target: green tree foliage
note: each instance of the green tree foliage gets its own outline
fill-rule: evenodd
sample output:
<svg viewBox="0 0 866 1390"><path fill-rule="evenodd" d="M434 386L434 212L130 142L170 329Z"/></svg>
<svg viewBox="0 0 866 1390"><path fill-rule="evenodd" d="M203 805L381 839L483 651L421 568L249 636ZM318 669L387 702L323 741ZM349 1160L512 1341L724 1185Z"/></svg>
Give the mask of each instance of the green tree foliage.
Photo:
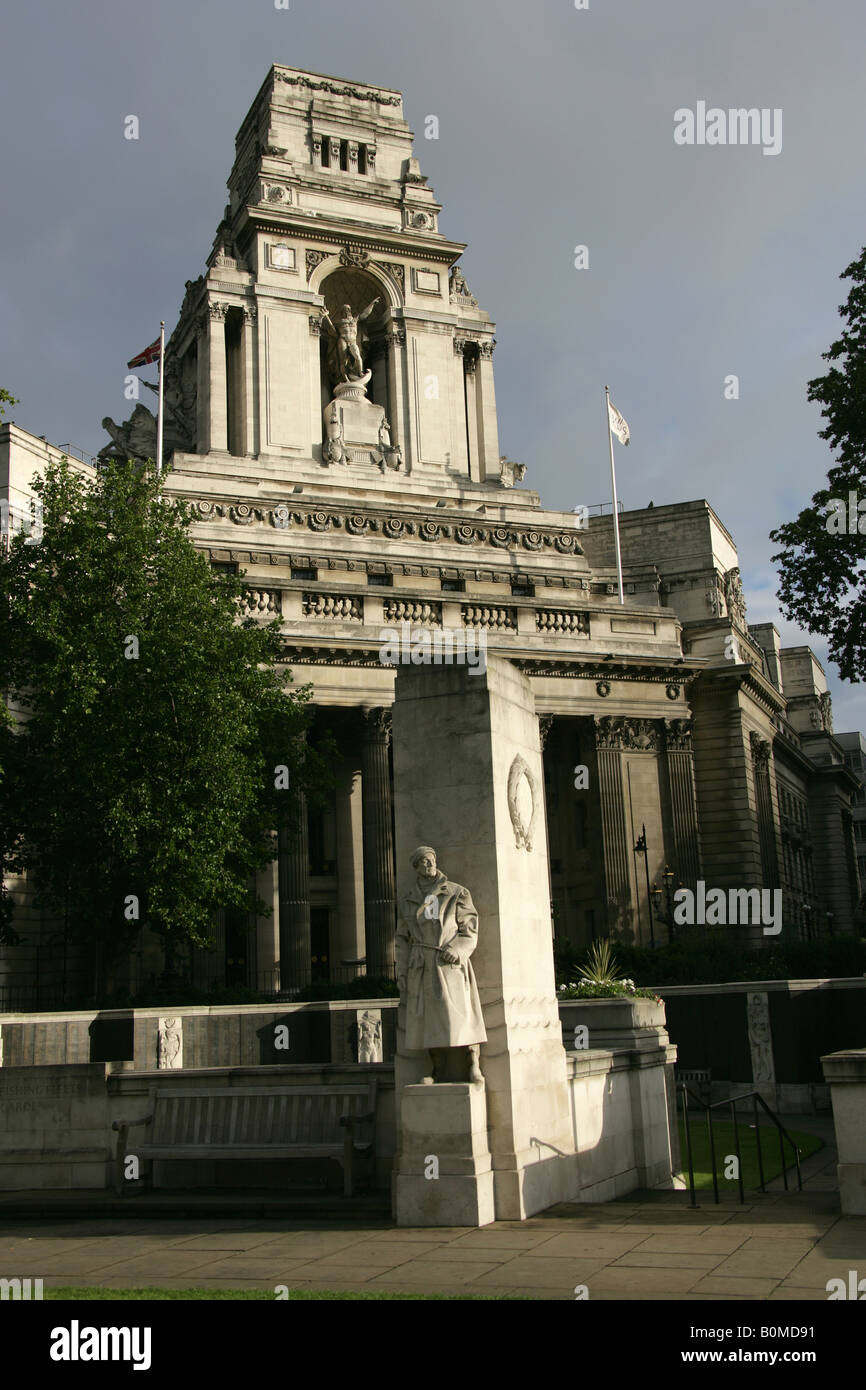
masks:
<svg viewBox="0 0 866 1390"><path fill-rule="evenodd" d="M27 872L41 906L64 917L69 940L84 947L98 989L107 966L130 948L144 923L163 936L169 956L181 941L205 945L216 908L252 907L248 885L253 872L275 856L273 826L290 823L298 789L311 790L328 777L324 762L304 741L309 690L285 691L286 675L276 665L280 651L279 622L238 621L242 585L236 576L215 573L188 537L190 514L185 504L160 500L154 469L114 464L87 480L62 460L34 485L43 505L41 543L17 536L0 563L0 684L16 722L0 729L0 847L6 872Z"/></svg>
<svg viewBox="0 0 866 1390"><path fill-rule="evenodd" d="M860 524L852 535L847 525L828 529L834 510L829 506L835 499L848 511L849 493L866 503L866 247L858 260L849 265L839 278L854 282L847 301L839 310L846 324L841 336L822 357L832 365L826 374L808 383L808 398L823 404L822 416L829 422L819 435L830 443L836 455L836 465L828 470L828 486L814 494L811 507L804 509L795 520L771 532L770 539L784 548L772 558L780 565L779 599L785 616L812 633L829 638L829 653L844 680L858 681L866 677L866 567L866 507L860 514Z"/></svg>

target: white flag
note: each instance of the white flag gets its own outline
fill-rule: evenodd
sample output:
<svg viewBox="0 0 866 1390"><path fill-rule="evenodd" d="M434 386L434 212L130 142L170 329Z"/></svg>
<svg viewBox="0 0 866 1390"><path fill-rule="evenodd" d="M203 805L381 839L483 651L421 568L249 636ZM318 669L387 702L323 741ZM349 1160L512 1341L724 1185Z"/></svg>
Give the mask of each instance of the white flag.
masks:
<svg viewBox="0 0 866 1390"><path fill-rule="evenodd" d="M628 445L630 440L630 433L629 428L624 418L608 399L609 417L610 427L613 433L623 445Z"/></svg>

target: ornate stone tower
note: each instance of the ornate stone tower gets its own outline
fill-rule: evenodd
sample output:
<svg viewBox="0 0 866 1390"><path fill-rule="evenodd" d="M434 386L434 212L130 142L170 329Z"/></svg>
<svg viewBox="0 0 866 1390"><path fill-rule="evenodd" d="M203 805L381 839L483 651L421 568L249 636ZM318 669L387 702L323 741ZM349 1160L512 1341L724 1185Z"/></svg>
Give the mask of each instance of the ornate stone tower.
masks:
<svg viewBox="0 0 866 1390"><path fill-rule="evenodd" d="M483 482L500 476L493 373L493 326L454 267L465 245L447 240L438 229L440 206L412 154L412 135L403 117L400 94L274 65L241 127L228 186L230 199L203 277L190 283L168 353L171 402L179 432L167 442L188 445L175 454L175 470L198 472L188 453L207 454L209 471L224 456L227 471L239 474L233 458L257 459L259 478L310 473L321 481L321 470L345 468L372 484L392 471L416 480Z"/></svg>

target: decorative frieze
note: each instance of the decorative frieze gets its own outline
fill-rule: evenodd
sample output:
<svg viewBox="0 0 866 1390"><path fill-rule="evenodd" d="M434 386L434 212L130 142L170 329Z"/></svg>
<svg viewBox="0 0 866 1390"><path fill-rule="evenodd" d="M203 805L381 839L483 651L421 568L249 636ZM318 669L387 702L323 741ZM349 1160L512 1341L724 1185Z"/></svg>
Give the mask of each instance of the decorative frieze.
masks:
<svg viewBox="0 0 866 1390"><path fill-rule="evenodd" d="M517 633L516 610L504 607L475 605L463 605L461 609L461 616L464 627L478 627L494 631Z"/></svg>
<svg viewBox="0 0 866 1390"><path fill-rule="evenodd" d="M574 533L555 530L545 531L517 526L488 526L398 517L383 518L363 513L346 514L322 508L310 511L290 509L284 504L271 508L242 503L219 503L204 498L192 501L200 519L228 518L236 524L247 525L256 519L281 529L304 527L316 532L345 529L348 535L357 536L376 533L395 537L394 523L400 521L400 536L413 536L430 543L454 542L503 550L523 549L532 553L550 550L563 555L583 555L583 549Z"/></svg>
<svg viewBox="0 0 866 1390"><path fill-rule="evenodd" d="M305 592L302 596L302 611L305 617L350 622L363 623L363 600L356 596Z"/></svg>
<svg viewBox="0 0 866 1390"><path fill-rule="evenodd" d="M590 630L589 615L585 613L563 610L536 610L536 628L538 632L589 636Z"/></svg>
<svg viewBox="0 0 866 1390"><path fill-rule="evenodd" d="M597 749L627 751L656 751L659 746L659 733L656 721L648 719L608 716L599 717L595 716L594 721L596 744Z"/></svg>

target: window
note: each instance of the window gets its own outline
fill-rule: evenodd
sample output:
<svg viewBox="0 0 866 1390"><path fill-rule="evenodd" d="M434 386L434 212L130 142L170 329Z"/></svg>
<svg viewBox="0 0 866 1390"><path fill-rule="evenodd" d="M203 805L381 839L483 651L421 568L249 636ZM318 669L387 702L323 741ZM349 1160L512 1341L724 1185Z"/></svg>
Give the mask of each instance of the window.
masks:
<svg viewBox="0 0 866 1390"><path fill-rule="evenodd" d="M530 598L535 597L535 587L533 584L512 582L511 587L512 596L521 597L526 597Z"/></svg>
<svg viewBox="0 0 866 1390"><path fill-rule="evenodd" d="M221 562L211 561L211 566L212 570L218 573L233 575L237 575L238 571L238 563Z"/></svg>
<svg viewBox="0 0 866 1390"><path fill-rule="evenodd" d="M313 581L317 581L317 569L313 568L292 568L291 573L292 580Z"/></svg>
<svg viewBox="0 0 866 1390"><path fill-rule="evenodd" d="M441 579L441 592L456 592L461 593L465 592L465 581L456 579Z"/></svg>
<svg viewBox="0 0 866 1390"><path fill-rule="evenodd" d="M393 575L389 574L368 573L367 580L368 585L386 587L393 587Z"/></svg>

